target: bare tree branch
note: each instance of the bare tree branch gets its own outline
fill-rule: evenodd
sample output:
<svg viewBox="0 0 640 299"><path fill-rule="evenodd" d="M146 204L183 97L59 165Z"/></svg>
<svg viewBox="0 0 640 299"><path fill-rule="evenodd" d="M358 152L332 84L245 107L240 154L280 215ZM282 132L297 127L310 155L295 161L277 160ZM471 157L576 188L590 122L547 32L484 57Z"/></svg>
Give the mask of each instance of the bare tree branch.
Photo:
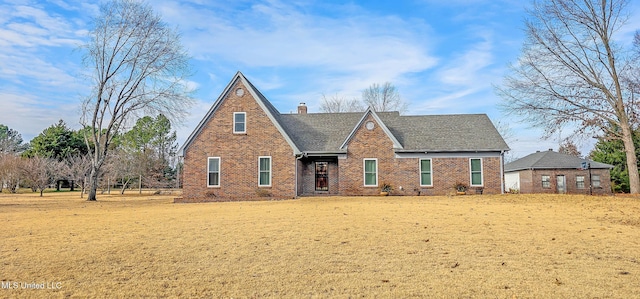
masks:
<svg viewBox="0 0 640 299"><path fill-rule="evenodd" d="M407 103L402 100L396 87L389 82L386 82L382 85L375 83L373 84L362 92L362 99L365 104L372 107L376 111L392 111L405 112L408 107Z"/></svg>
<svg viewBox="0 0 640 299"><path fill-rule="evenodd" d="M504 100L502 108L508 113L518 115L525 121L545 129L547 137L569 125L575 128L574 135L597 134L603 132L618 136L624 143L629 169L637 169L636 164L635 148L632 141L632 132L637 124L637 112L639 107L636 98L638 94L638 60L632 57L629 50L625 50L615 43L613 36L628 20L626 11L628 0L534 0L533 7L528 12L530 18L525 22L527 36L520 59L511 66L511 73L506 76L502 85L496 88L498 93ZM636 170L630 173L632 194L640 192L640 177Z"/></svg>
<svg viewBox="0 0 640 299"><path fill-rule="evenodd" d="M365 110L365 109L358 99L353 99L349 100L343 97L338 96L337 94L329 97L324 94L322 96L322 101L320 106L320 110L327 113L352 112L360 112Z"/></svg>
<svg viewBox="0 0 640 299"><path fill-rule="evenodd" d="M187 54L181 46L179 34L162 22L160 17L154 13L148 4L129 0L111 0L101 6L100 15L95 19L93 28L90 32L91 40L83 47L86 51L84 62L91 70L93 92L83 103L83 115L80 122L91 129L85 136L86 145L92 149L92 164L88 200L95 200L100 169L104 163L113 139L126 123L139 114L162 114L175 121L182 119L192 102L186 80L190 73ZM93 142L93 148L88 146Z"/></svg>

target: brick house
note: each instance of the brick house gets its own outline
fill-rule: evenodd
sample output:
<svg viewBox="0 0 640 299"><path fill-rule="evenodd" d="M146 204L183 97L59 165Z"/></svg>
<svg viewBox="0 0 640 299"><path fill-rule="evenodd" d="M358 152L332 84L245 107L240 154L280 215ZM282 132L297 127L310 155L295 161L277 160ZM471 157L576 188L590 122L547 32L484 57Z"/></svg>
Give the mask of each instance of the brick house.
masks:
<svg viewBox="0 0 640 299"><path fill-rule="evenodd" d="M505 185L507 190L512 189L519 190L520 193L547 193L592 194L603 195L612 194L610 171L614 166L548 150L549 151L539 151L505 165Z"/></svg>
<svg viewBox="0 0 640 299"><path fill-rule="evenodd" d="M509 148L488 117L484 114L456 115L403 116L396 112L376 112L371 109L356 113L307 113L307 107L302 103L298 108L298 113L281 114L243 74L238 72L233 78L189 137L179 151L184 160L183 185L183 197L179 200L187 202L293 198L300 196L323 195L379 195L381 185L390 184L393 188L391 195L442 195L451 192L455 183L460 182L469 186L469 192L476 193L495 194L503 192L503 155Z"/></svg>

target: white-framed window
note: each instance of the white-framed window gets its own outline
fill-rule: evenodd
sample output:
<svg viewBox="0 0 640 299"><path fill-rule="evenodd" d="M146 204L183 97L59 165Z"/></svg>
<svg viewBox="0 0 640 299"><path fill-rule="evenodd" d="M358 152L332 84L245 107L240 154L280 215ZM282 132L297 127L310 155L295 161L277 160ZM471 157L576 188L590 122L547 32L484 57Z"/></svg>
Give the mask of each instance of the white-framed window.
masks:
<svg viewBox="0 0 640 299"><path fill-rule="evenodd" d="M272 165L271 156L260 156L258 160L258 185L262 187L270 187L271 185L272 171Z"/></svg>
<svg viewBox="0 0 640 299"><path fill-rule="evenodd" d="M591 178L591 186L594 188L601 188L601 183L600 176L598 175L592 175Z"/></svg>
<svg viewBox="0 0 640 299"><path fill-rule="evenodd" d="M579 189L584 189L585 187L585 176L576 176L576 188Z"/></svg>
<svg viewBox="0 0 640 299"><path fill-rule="evenodd" d="M246 112L234 112L233 115L233 133L242 134L246 133Z"/></svg>
<svg viewBox="0 0 640 299"><path fill-rule="evenodd" d="M420 185L423 186L433 186L432 177L432 163L431 159L420 159Z"/></svg>
<svg viewBox="0 0 640 299"><path fill-rule="evenodd" d="M472 158L468 161L470 161L470 176L471 186L482 186L483 184L482 162L482 158Z"/></svg>
<svg viewBox="0 0 640 299"><path fill-rule="evenodd" d="M550 176L548 175L543 175L541 176L542 188L549 188L551 187L550 180Z"/></svg>
<svg viewBox="0 0 640 299"><path fill-rule="evenodd" d="M377 187L378 185L378 160L375 158L367 158L363 159L363 164L364 172L363 170L364 180L364 186L367 187Z"/></svg>
<svg viewBox="0 0 640 299"><path fill-rule="evenodd" d="M210 187L219 187L220 185L220 164L221 160L220 157L209 157L208 160L208 171L207 186Z"/></svg>

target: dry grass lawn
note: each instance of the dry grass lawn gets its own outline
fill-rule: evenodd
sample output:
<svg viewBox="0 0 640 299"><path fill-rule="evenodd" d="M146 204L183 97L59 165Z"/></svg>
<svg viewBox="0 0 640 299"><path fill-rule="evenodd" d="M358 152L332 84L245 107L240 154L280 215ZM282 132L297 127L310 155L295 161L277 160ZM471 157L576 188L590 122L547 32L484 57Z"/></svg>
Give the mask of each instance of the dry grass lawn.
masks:
<svg viewBox="0 0 640 299"><path fill-rule="evenodd" d="M426 297L531 298L640 298L640 198L533 195L430 197L349 197L305 198L289 201L188 204L172 204L173 195L121 196L101 196L98 202L87 202L78 198L78 193L46 193L43 198L30 194L12 195L0 192L0 220L2 231L0 242L0 297L65 298L189 297L240 298L278 297L283 298L367 297L394 298Z"/></svg>

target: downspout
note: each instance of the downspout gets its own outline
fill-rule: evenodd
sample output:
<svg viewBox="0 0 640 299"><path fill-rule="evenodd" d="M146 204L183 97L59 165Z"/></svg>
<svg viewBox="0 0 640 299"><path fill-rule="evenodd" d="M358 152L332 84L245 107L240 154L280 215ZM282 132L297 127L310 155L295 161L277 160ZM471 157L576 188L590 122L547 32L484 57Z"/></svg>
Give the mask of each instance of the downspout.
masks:
<svg viewBox="0 0 640 299"><path fill-rule="evenodd" d="M297 199L299 195L298 192L298 163L303 156L303 154L299 154L301 155L296 155L295 164L294 166L295 170L294 169L295 175L295 184L294 189L295 187L294 194L294 198L296 198Z"/></svg>
<svg viewBox="0 0 640 299"><path fill-rule="evenodd" d="M500 166L501 184L501 194L504 194L505 192L505 185L504 166L504 150L501 150L500 159Z"/></svg>

